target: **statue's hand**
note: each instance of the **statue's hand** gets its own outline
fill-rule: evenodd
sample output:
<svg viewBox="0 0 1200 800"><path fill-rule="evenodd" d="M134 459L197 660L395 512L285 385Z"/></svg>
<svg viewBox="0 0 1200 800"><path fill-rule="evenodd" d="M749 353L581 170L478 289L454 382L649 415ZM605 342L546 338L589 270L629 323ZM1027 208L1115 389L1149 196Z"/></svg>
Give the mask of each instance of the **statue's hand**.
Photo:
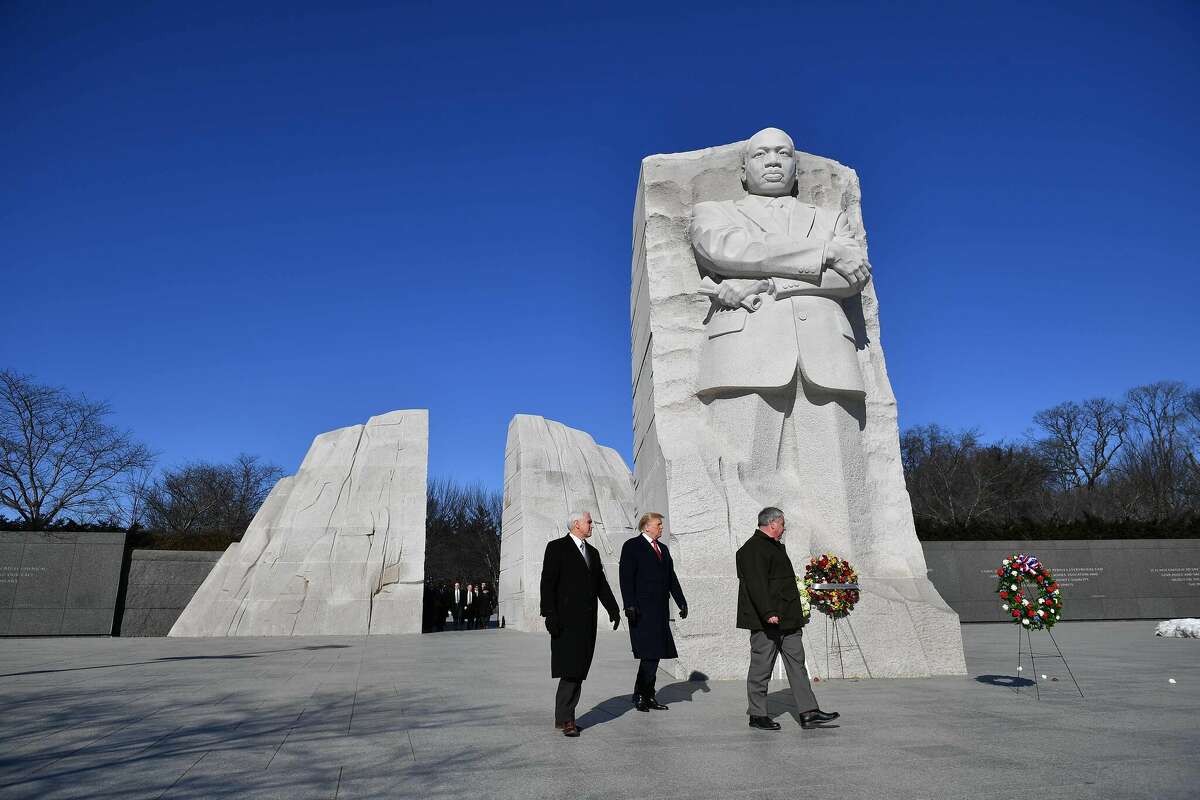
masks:
<svg viewBox="0 0 1200 800"><path fill-rule="evenodd" d="M826 266L841 275L854 291L859 291L870 281L871 268L869 263L858 250L849 248L831 242L826 245Z"/></svg>
<svg viewBox="0 0 1200 800"><path fill-rule="evenodd" d="M743 300L752 295L767 291L769 285L765 280L747 279L727 279L718 285L715 298L720 305L727 308L738 308Z"/></svg>

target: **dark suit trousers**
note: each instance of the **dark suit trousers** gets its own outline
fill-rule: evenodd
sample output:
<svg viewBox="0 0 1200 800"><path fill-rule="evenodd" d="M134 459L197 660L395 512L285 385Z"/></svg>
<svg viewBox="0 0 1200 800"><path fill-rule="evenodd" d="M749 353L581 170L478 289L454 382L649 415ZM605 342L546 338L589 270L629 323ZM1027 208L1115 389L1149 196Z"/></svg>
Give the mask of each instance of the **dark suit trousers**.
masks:
<svg viewBox="0 0 1200 800"><path fill-rule="evenodd" d="M805 663L801 630L787 632L776 631L769 634L763 631L752 631L750 636L751 656L747 679L748 711L749 716L768 716L767 705L767 691L769 680L778 656L783 655L785 669L798 713L818 709L818 704L812 691Z"/></svg>
<svg viewBox="0 0 1200 800"><path fill-rule="evenodd" d="M555 723L563 723L576 720L576 708L581 695L582 681L566 678L560 678L555 700Z"/></svg>
<svg viewBox="0 0 1200 800"><path fill-rule="evenodd" d="M650 699L655 698L655 689L656 675L660 659L641 659L635 682L634 695Z"/></svg>

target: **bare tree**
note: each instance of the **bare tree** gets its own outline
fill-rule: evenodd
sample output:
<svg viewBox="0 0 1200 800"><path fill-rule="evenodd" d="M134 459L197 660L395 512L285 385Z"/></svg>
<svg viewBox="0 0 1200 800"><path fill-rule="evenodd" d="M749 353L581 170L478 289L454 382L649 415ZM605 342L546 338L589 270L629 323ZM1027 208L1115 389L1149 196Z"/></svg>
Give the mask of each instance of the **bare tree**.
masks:
<svg viewBox="0 0 1200 800"><path fill-rule="evenodd" d="M105 500L103 516L107 524L119 529L133 530L144 527L146 522L146 501L155 476L153 470L147 467L132 470L106 486L103 491Z"/></svg>
<svg viewBox="0 0 1200 800"><path fill-rule="evenodd" d="M1035 414L1034 421L1048 436L1038 442L1039 449L1063 489L1094 490L1112 464L1115 457L1125 443L1127 426L1124 409L1119 405L1104 398L1093 398L1080 404L1072 401L1063 403Z"/></svg>
<svg viewBox="0 0 1200 800"><path fill-rule="evenodd" d="M1047 472L1037 454L1027 447L1002 443L985 445L980 442L978 431L971 429L958 432L947 431L936 425L924 425L907 430L901 438L901 455L914 515L942 526L961 528L983 521L1009 520L1027 515L1045 483Z"/></svg>
<svg viewBox="0 0 1200 800"><path fill-rule="evenodd" d="M1123 477L1136 501L1131 507L1139 512L1137 516L1156 519L1173 518L1190 511L1185 484L1189 472L1190 450L1185 427L1189 417L1189 393L1183 383L1175 381L1161 381L1132 389L1125 395L1131 443L1122 462Z"/></svg>
<svg viewBox="0 0 1200 800"><path fill-rule="evenodd" d="M1185 415L1187 435L1186 461L1187 469L1186 489L1192 511L1200 513L1200 388L1189 392L1185 399Z"/></svg>
<svg viewBox="0 0 1200 800"><path fill-rule="evenodd" d="M437 581L457 578L489 580L495 587L499 577L500 535L501 531L502 495L477 484L463 485L446 478L434 478L429 481L427 493L426 544L426 576Z"/></svg>
<svg viewBox="0 0 1200 800"><path fill-rule="evenodd" d="M236 535L242 535L282 472L278 466L262 463L257 456L242 454L228 464L195 462L166 471L148 487L144 494L144 513L147 525L150 529L181 533L207 533L218 532Z"/></svg>
<svg viewBox="0 0 1200 800"><path fill-rule="evenodd" d="M111 412L107 404L70 394L64 389L36 384L31 377L6 370L0 372L0 506L15 511L26 526L36 530L47 526L63 515L74 514L89 519L105 514L115 481L134 472L150 468L154 455L128 433L106 424L105 419Z"/></svg>

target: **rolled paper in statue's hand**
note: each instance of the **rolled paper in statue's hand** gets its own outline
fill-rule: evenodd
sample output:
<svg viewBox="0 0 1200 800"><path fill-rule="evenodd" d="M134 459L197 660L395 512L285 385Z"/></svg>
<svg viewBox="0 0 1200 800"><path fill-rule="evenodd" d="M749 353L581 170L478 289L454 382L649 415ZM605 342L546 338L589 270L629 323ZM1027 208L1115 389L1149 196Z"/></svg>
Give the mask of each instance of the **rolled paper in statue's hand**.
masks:
<svg viewBox="0 0 1200 800"><path fill-rule="evenodd" d="M708 276L704 276L701 280L698 293L712 299L716 299L718 294L718 284L712 281ZM750 312L754 312L760 308L763 302L760 294L753 294L741 300L740 306Z"/></svg>

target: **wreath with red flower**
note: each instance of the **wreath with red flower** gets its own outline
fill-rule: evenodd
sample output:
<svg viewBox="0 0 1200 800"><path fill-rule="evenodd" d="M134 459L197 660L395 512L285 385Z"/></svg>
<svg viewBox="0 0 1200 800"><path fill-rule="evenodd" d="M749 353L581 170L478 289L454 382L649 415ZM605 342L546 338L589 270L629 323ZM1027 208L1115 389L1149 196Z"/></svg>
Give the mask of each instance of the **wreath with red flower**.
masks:
<svg viewBox="0 0 1200 800"><path fill-rule="evenodd" d="M1001 608L1013 623L1030 629L1039 630L1051 628L1060 618L1063 606L1061 592L1050 570L1040 563L1036 557L1022 553L1014 553L1005 558L996 573L998 579L996 591L1001 602ZM1026 592L1027 585L1034 591Z"/></svg>
<svg viewBox="0 0 1200 800"><path fill-rule="evenodd" d="M844 618L848 615L860 598L859 589L822 589L813 587L822 584L846 584L857 585L859 578L849 562L832 555L823 554L812 558L805 568L804 586L808 589L811 606L832 618Z"/></svg>

